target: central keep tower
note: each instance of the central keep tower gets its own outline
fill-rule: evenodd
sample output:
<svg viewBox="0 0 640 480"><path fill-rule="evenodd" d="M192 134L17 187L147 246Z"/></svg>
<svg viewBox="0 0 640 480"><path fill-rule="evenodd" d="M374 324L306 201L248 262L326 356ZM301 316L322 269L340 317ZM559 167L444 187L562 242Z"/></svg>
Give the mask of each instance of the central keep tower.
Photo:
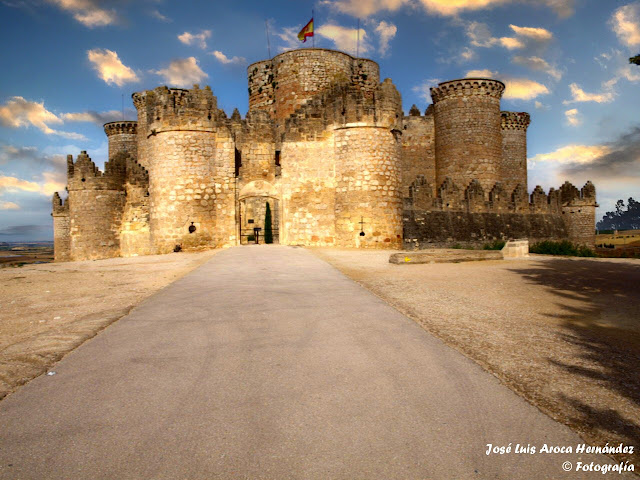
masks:
<svg viewBox="0 0 640 480"><path fill-rule="evenodd" d="M249 90L249 110L266 110L275 121L280 131L284 125L284 121L292 115L298 108L318 95L336 85L355 85L366 95L372 95L380 83L379 67L377 63L371 60L353 57L348 54L333 50L315 48L287 51L270 59L251 64L247 69Z"/></svg>

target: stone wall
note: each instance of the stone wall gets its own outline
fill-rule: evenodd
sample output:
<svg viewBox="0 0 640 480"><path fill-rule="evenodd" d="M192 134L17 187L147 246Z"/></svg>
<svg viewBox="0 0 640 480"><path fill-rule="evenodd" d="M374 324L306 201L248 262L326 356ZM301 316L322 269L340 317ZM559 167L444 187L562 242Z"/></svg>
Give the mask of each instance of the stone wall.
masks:
<svg viewBox="0 0 640 480"><path fill-rule="evenodd" d="M500 168L502 161L502 139L501 130L500 99L505 88L503 83L495 80L471 78L440 83L438 87L430 88L434 106L436 173L436 184L440 185L448 177L457 184L465 188L472 179L477 179L487 193L500 179Z"/></svg>
<svg viewBox="0 0 640 480"><path fill-rule="evenodd" d="M521 185L525 190L528 188L527 181L527 141L526 136L527 128L530 122L530 117L528 113L522 112L510 112L502 111L501 116L502 142L502 159L499 177L506 191L513 191L517 185Z"/></svg>
<svg viewBox="0 0 640 480"><path fill-rule="evenodd" d="M287 245L332 246L336 245L335 234L335 203L336 187L334 145L333 132L327 130L324 137L311 141L285 141L282 145L281 209L280 242Z"/></svg>
<svg viewBox="0 0 640 480"><path fill-rule="evenodd" d="M341 246L365 248L399 248L402 243L402 201L400 175L400 144L389 128L372 126L356 127L338 127L335 131L336 159L336 197L335 206L337 243Z"/></svg>
<svg viewBox="0 0 640 480"><path fill-rule="evenodd" d="M117 122L112 122L104 124L104 131L108 138L108 158L110 159L118 153L126 153L136 160L138 156L137 151L138 140L137 129L137 122L133 121L121 121Z"/></svg>
<svg viewBox="0 0 640 480"><path fill-rule="evenodd" d="M436 179L434 128L433 106L428 109L424 116L420 116L420 112L415 106L411 110L409 116L404 117L403 122L401 141L402 148L401 153L401 187L403 197L408 197L411 183L415 181L418 175L422 175L429 184L434 187Z"/></svg>
<svg viewBox="0 0 640 480"><path fill-rule="evenodd" d="M122 155L117 155L105 164L105 173L101 172L91 160L86 151L82 151L75 163L68 157L68 170L70 253L70 260L88 260L114 257L120 255L120 227L126 198L124 188L126 165L126 158Z"/></svg>
<svg viewBox="0 0 640 480"><path fill-rule="evenodd" d="M562 209L563 218L567 231L569 240L577 244L585 245L591 247L595 246L595 213L597 205L595 187L591 182L587 182L580 191L568 182L565 182L560 189L561 200L563 204Z"/></svg>
<svg viewBox="0 0 640 480"><path fill-rule="evenodd" d="M459 211L416 211L406 210L404 214L404 249L417 249L430 248L438 246L450 246L456 243L462 243L480 246L485 243L497 240L528 238L531 243L542 240L555 240L569 238L562 216L557 214L483 213L475 213Z"/></svg>
<svg viewBox="0 0 640 480"><path fill-rule="evenodd" d="M234 167L235 147L225 114L217 108L217 101L210 88L201 89L196 85L192 90L160 88L134 94L135 105L138 109L138 116L147 119L138 126L144 126L147 135L144 156L149 175L149 213L152 243L155 253L172 252L176 245L188 248L203 246L216 247L235 243L235 190Z"/></svg>
<svg viewBox="0 0 640 480"><path fill-rule="evenodd" d="M52 212L54 231L54 261L58 262L69 261L71 257L70 252L70 234L69 211L69 201L64 202L56 191L52 200Z"/></svg>
<svg viewBox="0 0 640 480"><path fill-rule="evenodd" d="M248 67L249 99L250 112L257 109L268 111L275 119L278 130L282 132L285 120L306 102L335 85L353 85L370 94L377 88L379 81L379 67L375 61L364 59L357 59L346 53L318 48L306 48L282 53L270 60L254 63Z"/></svg>

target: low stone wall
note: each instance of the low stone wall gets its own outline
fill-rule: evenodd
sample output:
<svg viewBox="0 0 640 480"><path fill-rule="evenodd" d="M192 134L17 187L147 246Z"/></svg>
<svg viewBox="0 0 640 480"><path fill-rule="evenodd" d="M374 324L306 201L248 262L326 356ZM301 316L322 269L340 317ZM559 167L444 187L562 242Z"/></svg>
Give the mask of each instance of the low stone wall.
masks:
<svg viewBox="0 0 640 480"><path fill-rule="evenodd" d="M533 243L540 240L558 240L567 238L567 231L561 215L545 214L491 213L473 213L454 211L423 211L417 210L409 211L405 210L403 217L404 223L404 248L409 250L429 248L436 246L449 245L453 243L482 244L496 240L513 238L528 239Z"/></svg>

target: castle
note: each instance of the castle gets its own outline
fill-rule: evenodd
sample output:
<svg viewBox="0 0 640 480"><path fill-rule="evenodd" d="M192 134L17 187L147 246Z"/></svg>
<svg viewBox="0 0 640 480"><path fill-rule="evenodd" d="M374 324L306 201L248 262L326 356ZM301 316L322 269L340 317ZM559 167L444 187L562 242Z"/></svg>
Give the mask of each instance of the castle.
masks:
<svg viewBox="0 0 640 480"><path fill-rule="evenodd" d="M415 106L404 116L399 93L389 78L380 83L378 63L332 50L309 48L286 52L248 66L249 110L244 120L236 108L230 118L219 107L210 88L181 89L162 87L132 94L139 121L112 122L103 126L109 141L108 158L102 173L84 151L75 159L67 156L68 196L64 202L57 192L53 198L54 244L56 261L92 259L173 252L175 248L222 247L252 242L264 229L267 202L273 214L273 239L281 244L365 248L423 248L455 241L475 243L504 238L565 239L587 245L595 243L595 187L589 182L580 190L568 183L546 193L539 187L527 194L526 133L530 120L528 113L500 112L500 100L506 85L497 80L472 78L444 82L431 89L433 103L423 115Z"/></svg>

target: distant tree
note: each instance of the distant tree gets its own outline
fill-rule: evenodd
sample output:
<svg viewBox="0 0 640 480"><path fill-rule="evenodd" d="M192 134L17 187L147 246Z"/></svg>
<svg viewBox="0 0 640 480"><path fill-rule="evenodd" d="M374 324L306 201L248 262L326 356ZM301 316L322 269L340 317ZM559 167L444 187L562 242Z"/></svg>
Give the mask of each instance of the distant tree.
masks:
<svg viewBox="0 0 640 480"><path fill-rule="evenodd" d="M640 65L640 55L636 55L638 56L632 57L629 60L629 62L632 64Z"/></svg>
<svg viewBox="0 0 640 480"><path fill-rule="evenodd" d="M640 229L640 203L632 198L629 198L626 208L624 201L620 199L616 202L615 211L606 213L603 218L596 226L598 230L625 230Z"/></svg>
<svg viewBox="0 0 640 480"><path fill-rule="evenodd" d="M272 221L272 217L271 210L269 202L267 202L266 205L265 221L265 225L264 240L267 245L273 243Z"/></svg>

